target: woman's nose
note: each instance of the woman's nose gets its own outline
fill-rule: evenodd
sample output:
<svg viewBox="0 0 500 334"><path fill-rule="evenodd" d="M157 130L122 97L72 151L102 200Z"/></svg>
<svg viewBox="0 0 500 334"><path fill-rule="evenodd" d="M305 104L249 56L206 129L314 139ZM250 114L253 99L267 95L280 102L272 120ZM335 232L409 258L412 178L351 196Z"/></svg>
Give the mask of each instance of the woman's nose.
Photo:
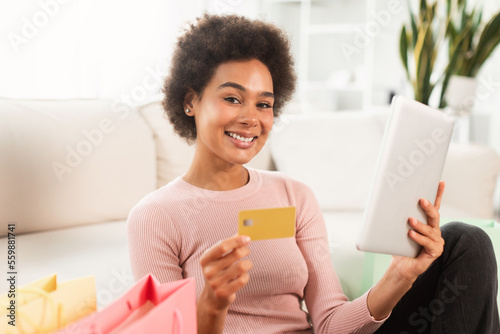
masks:
<svg viewBox="0 0 500 334"><path fill-rule="evenodd" d="M254 106L247 106L247 107L243 109L240 115L240 121L241 123L250 127L254 127L257 126L258 122L258 112Z"/></svg>

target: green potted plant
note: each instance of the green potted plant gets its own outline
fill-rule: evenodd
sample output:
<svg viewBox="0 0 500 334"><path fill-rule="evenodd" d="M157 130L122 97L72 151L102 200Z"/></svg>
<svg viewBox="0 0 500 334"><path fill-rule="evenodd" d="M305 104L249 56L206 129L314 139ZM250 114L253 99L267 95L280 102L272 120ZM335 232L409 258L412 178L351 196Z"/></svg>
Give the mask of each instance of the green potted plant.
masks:
<svg viewBox="0 0 500 334"><path fill-rule="evenodd" d="M429 98L437 82L436 78L432 78L435 62L441 42L445 36L445 31L437 16L437 0L430 4L425 0L421 0L418 13L414 14L410 7L410 25L408 29L405 24L402 28L400 36L400 54L402 62L406 71L406 75L412 86L415 100L419 101L425 104L429 104Z"/></svg>
<svg viewBox="0 0 500 334"><path fill-rule="evenodd" d="M475 78L483 65L500 43L500 12L496 13L487 23L483 24L482 21L483 14L482 9L475 8L468 10L467 0L447 0L447 18L446 35L448 39L448 64L443 81L440 99L440 107L443 108L448 104L455 109L459 109L469 112L474 100L474 95L477 82Z"/></svg>
<svg viewBox="0 0 500 334"><path fill-rule="evenodd" d="M420 0L418 13L414 14L410 9L410 26L403 25L400 37L400 56L408 78L413 88L415 100L428 104L430 96L438 82L442 82L440 96L439 107L444 108L447 100L456 107L466 108L467 96L464 92L474 95L475 81L467 78L474 78L484 63L493 52L500 42L500 12L494 15L488 23L482 25L482 10L475 8L468 11L467 0L446 0L446 18L439 18L437 14L438 0L428 4L426 0ZM442 50L447 51L447 63L443 72L436 76L435 61L438 53Z"/></svg>

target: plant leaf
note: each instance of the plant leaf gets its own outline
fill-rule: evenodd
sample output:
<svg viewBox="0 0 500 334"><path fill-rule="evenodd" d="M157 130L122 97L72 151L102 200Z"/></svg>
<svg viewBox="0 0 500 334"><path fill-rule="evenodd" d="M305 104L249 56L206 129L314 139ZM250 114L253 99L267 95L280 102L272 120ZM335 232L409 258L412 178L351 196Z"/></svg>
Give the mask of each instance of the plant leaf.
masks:
<svg viewBox="0 0 500 334"><path fill-rule="evenodd" d="M412 47L414 48L417 42L418 30L414 15L411 10L410 5L410 3L408 3L408 7L410 8L409 12L410 18L410 22L412 30Z"/></svg>
<svg viewBox="0 0 500 334"><path fill-rule="evenodd" d="M431 76L433 69L433 64L435 57L435 53L434 44L432 39L427 38L422 51L426 58L422 60L425 61L424 73L422 79L422 92L423 90L422 102L428 105L430 96L432 92L433 86L431 83Z"/></svg>
<svg viewBox="0 0 500 334"><path fill-rule="evenodd" d="M441 90L440 97L439 108L444 108L446 105L445 96L447 88L450 78L452 74L459 74L461 73L456 73L459 68L457 68L457 63L459 63L459 60L463 59L462 50L462 45L468 33L464 31L459 34L459 37L455 39L453 43L450 47L450 59L444 73L444 77Z"/></svg>
<svg viewBox="0 0 500 334"><path fill-rule="evenodd" d="M480 68L499 44L500 42L500 11L487 23L481 35L478 43L476 49L476 53L468 69L470 76L475 76Z"/></svg>
<svg viewBox="0 0 500 334"><path fill-rule="evenodd" d="M414 55L416 67L416 73L417 89L414 94L417 96L417 90L421 94L419 101L427 104L426 98L425 94L427 90L427 86L428 82L425 81L426 75L428 70L429 60L429 52L426 41L430 37L428 37L431 32L430 26L431 25L427 22L423 24L423 29L419 33L414 51Z"/></svg>
<svg viewBox="0 0 500 334"><path fill-rule="evenodd" d="M400 56L406 71L407 77L409 79L410 79L410 75L408 65L408 44L407 46L408 37L406 32L406 28L407 27L403 26L400 37Z"/></svg>
<svg viewBox="0 0 500 334"><path fill-rule="evenodd" d="M468 15L466 11L466 6L463 6L462 9L460 25L461 30L463 30L465 27L468 21Z"/></svg>
<svg viewBox="0 0 500 334"><path fill-rule="evenodd" d="M421 0L420 3L420 18L423 23L427 14L427 4L426 0Z"/></svg>

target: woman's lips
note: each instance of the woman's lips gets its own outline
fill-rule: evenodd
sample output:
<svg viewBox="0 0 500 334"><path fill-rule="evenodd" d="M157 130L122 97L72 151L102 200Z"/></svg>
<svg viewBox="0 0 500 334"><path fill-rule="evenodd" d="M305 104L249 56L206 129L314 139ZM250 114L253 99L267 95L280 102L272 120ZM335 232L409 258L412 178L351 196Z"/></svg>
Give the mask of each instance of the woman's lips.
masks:
<svg viewBox="0 0 500 334"><path fill-rule="evenodd" d="M237 133L233 132L226 131L225 133L232 138L239 140L243 142L250 142L256 139L258 137L256 136L242 134L241 135Z"/></svg>
<svg viewBox="0 0 500 334"><path fill-rule="evenodd" d="M258 136L250 137L244 137L236 134L232 132L225 132L226 135L233 144L238 147L244 149L249 148L253 146L257 137Z"/></svg>

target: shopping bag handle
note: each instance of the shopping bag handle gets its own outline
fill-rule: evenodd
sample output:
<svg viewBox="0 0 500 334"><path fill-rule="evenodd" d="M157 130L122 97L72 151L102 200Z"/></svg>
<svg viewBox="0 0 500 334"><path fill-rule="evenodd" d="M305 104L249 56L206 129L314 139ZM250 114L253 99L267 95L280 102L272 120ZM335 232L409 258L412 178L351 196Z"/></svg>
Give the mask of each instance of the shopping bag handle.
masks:
<svg viewBox="0 0 500 334"><path fill-rule="evenodd" d="M182 315L179 309L176 308L173 313L173 325L172 334L180 334L184 333L183 328L183 320ZM177 331L173 331L176 329L177 329Z"/></svg>

